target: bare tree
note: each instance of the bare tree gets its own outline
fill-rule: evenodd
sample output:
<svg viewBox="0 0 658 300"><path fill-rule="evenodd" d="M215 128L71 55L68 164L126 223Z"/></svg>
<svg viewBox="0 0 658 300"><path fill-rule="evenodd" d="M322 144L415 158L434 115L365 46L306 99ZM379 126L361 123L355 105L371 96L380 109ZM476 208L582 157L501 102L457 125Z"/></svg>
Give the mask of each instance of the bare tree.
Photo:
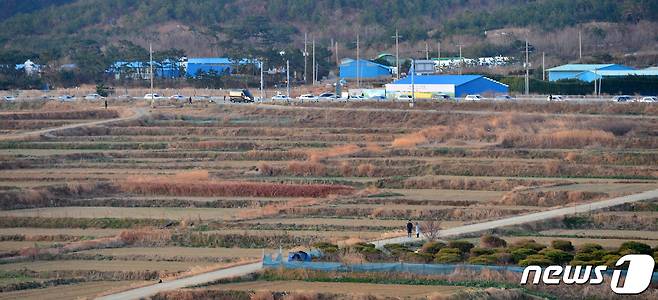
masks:
<svg viewBox="0 0 658 300"><path fill-rule="evenodd" d="M440 226L440 222L439 222L435 220L429 220L425 221L420 224L421 234L429 241L434 241L438 239L439 237Z"/></svg>

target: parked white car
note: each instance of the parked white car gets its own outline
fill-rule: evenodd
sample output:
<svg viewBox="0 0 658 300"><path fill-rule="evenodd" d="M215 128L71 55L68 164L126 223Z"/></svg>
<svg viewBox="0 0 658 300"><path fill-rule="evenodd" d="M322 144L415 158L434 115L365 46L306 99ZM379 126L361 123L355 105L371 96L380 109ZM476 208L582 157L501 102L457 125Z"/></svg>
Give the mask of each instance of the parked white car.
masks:
<svg viewBox="0 0 658 300"><path fill-rule="evenodd" d="M4 96L3 100L4 99L6 101L14 101L17 99L13 96L9 95L10 96Z"/></svg>
<svg viewBox="0 0 658 300"><path fill-rule="evenodd" d="M405 94L401 94L397 96L397 100L402 101L406 101L410 102L413 101L413 97L410 95Z"/></svg>
<svg viewBox="0 0 658 300"><path fill-rule="evenodd" d="M166 99L165 97L158 95L160 94L146 94L144 97L144 99L151 100L161 100Z"/></svg>
<svg viewBox="0 0 658 300"><path fill-rule="evenodd" d="M178 101L185 100L185 96L177 94L175 95L173 95L168 98L171 100L176 100Z"/></svg>
<svg viewBox="0 0 658 300"><path fill-rule="evenodd" d="M280 94L278 94L272 97L272 101L279 101L290 102L291 100L291 98L289 96Z"/></svg>
<svg viewBox="0 0 658 300"><path fill-rule="evenodd" d="M612 102L621 102L619 103L628 102L633 102L637 100L634 97L626 95L619 95L621 96L616 96L611 99Z"/></svg>
<svg viewBox="0 0 658 300"><path fill-rule="evenodd" d="M485 99L481 96L476 94L477 95L468 95L463 99L466 101L480 101Z"/></svg>
<svg viewBox="0 0 658 300"><path fill-rule="evenodd" d="M358 101L362 101L366 100L366 97L360 95L356 95L354 96L350 96L349 99L351 100Z"/></svg>
<svg viewBox="0 0 658 300"><path fill-rule="evenodd" d="M640 99L639 102L648 103L658 103L658 98L654 96L648 96Z"/></svg>
<svg viewBox="0 0 658 300"><path fill-rule="evenodd" d="M314 102L318 102L318 97L313 95L314 94L303 94L305 95L300 95L297 99L301 101L307 101Z"/></svg>
<svg viewBox="0 0 658 300"><path fill-rule="evenodd" d="M93 101L94 100L100 100L106 98L98 94L94 93L92 94L90 94L86 95L84 99L87 100Z"/></svg>
<svg viewBox="0 0 658 300"><path fill-rule="evenodd" d="M59 100L63 102L70 102L75 101L75 96L67 95L63 95L57 98L59 99Z"/></svg>
<svg viewBox="0 0 658 300"><path fill-rule="evenodd" d="M560 102L564 101L564 100L563 96L559 95L549 95L547 98L548 101L553 101Z"/></svg>
<svg viewBox="0 0 658 300"><path fill-rule="evenodd" d="M341 98L333 93L323 93L318 96L319 101L320 100L329 100L333 101Z"/></svg>
<svg viewBox="0 0 658 300"><path fill-rule="evenodd" d="M495 100L499 100L508 101L514 100L514 98L509 95L499 95L501 96L497 96L496 95Z"/></svg>

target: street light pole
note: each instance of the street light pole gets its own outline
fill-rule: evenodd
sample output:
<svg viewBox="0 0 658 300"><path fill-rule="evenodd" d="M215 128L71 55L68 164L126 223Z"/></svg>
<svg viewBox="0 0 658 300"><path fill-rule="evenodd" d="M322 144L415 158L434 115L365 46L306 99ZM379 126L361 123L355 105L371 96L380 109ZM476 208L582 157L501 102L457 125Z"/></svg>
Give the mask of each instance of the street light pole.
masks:
<svg viewBox="0 0 658 300"><path fill-rule="evenodd" d="M357 34L356 43L356 69L357 87L360 88L360 61L359 63L360 57L359 36L359 34Z"/></svg>
<svg viewBox="0 0 658 300"><path fill-rule="evenodd" d="M286 60L286 65L287 83L287 95L289 99L290 97L290 67L289 60Z"/></svg>
<svg viewBox="0 0 658 300"><path fill-rule="evenodd" d="M313 38L312 43L312 61L313 69L312 76L313 74L313 79L312 81L314 86L316 83L316 69L315 50L315 38Z"/></svg>
<svg viewBox="0 0 658 300"><path fill-rule="evenodd" d="M400 79L400 71L399 52L399 38L401 38L401 35L400 37L397 27L396 30L395 36L392 37L395 38L396 47L395 45L396 51L396 66L397 70L396 75L396 79Z"/></svg>
<svg viewBox="0 0 658 300"><path fill-rule="evenodd" d="M303 52L304 60L304 83L307 84L307 58L308 54L307 49L307 33L305 33L304 42L304 54Z"/></svg>
<svg viewBox="0 0 658 300"><path fill-rule="evenodd" d="M525 69L525 95L528 96L529 94L529 46L527 38L526 37L525 46L525 54L526 58L525 67L526 71Z"/></svg>

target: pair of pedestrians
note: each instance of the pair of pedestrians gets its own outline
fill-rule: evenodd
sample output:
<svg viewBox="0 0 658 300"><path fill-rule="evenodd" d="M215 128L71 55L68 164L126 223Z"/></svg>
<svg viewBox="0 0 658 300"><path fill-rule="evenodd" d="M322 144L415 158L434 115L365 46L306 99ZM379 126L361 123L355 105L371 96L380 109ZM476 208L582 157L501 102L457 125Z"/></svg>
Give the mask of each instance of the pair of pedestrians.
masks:
<svg viewBox="0 0 658 300"><path fill-rule="evenodd" d="M407 235L410 239L412 236L412 232L414 228L414 225L410 219L406 226L407 231ZM419 238L420 234L420 226L418 222L416 222L415 225L415 230L416 238Z"/></svg>

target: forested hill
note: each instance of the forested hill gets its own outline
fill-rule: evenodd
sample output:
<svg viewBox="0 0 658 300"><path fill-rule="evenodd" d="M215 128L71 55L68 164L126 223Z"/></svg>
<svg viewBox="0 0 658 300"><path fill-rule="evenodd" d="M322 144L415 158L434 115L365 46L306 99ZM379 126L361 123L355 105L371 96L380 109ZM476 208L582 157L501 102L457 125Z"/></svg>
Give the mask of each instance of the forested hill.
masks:
<svg viewBox="0 0 658 300"><path fill-rule="evenodd" d="M457 35L478 38L484 36L484 32L502 28L528 28L542 32L557 32L576 25L598 22L608 24L638 24L658 20L658 0L373 0L369 1L323 0L185 0L37 0L33 1L5 0L0 2L0 10L3 20L0 24L0 46L5 52L12 50L32 52L45 60L73 57L79 51L107 51L109 45L126 45L126 41L143 46L147 40L154 42L158 48L176 48L192 54L219 54L238 49L284 48L292 42L298 47L306 31L326 45L330 39L338 41L343 47L351 50L357 30L361 33L364 50L390 47L395 27L399 28L405 42L412 44L419 41L446 39ZM656 41L656 35L654 31L647 39Z"/></svg>

